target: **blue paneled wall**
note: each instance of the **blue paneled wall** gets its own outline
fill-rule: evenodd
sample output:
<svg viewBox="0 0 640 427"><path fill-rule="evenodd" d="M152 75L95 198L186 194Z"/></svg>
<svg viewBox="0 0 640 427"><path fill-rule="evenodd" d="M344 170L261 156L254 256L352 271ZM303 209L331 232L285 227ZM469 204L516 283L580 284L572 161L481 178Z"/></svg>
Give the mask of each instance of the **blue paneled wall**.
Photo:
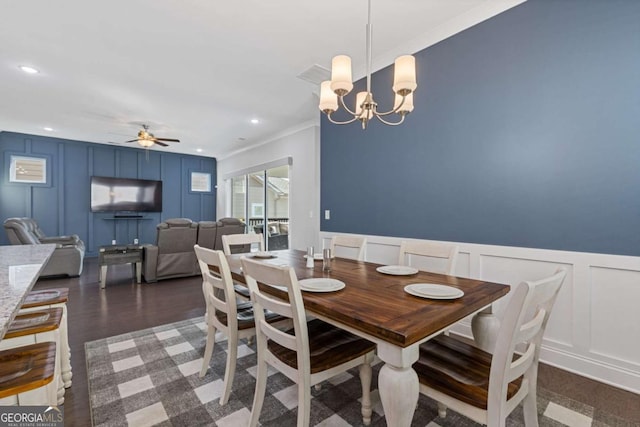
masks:
<svg viewBox="0 0 640 427"><path fill-rule="evenodd" d="M8 132L0 132L0 150L2 154L3 170L0 180L0 218L29 216L36 219L47 235L79 234L87 246L87 256L96 255L99 247L110 243L114 239L119 243L132 243L136 237L142 243L154 243L156 235L156 225L166 218L187 217L195 221L215 219L216 193L216 159L150 150L147 154L144 150L52 138ZM113 213L90 213L90 176L103 176L163 180L163 213L143 213L144 220L113 220ZM47 184L9 183L9 167L11 155L24 155L47 159L49 180ZM190 172L207 172L212 174L212 193L190 193ZM0 244L9 244L3 229L0 239Z"/></svg>
<svg viewBox="0 0 640 427"><path fill-rule="evenodd" d="M374 121L365 132L358 125L336 126L323 119L321 127L321 210L331 209L331 220L322 220L321 230L515 246L640 256L640 0L585 0L577 1L531 0L416 54L419 87L415 95L415 110L400 127L387 127ZM383 111L391 102L392 73L388 67L373 75L373 92Z"/></svg>

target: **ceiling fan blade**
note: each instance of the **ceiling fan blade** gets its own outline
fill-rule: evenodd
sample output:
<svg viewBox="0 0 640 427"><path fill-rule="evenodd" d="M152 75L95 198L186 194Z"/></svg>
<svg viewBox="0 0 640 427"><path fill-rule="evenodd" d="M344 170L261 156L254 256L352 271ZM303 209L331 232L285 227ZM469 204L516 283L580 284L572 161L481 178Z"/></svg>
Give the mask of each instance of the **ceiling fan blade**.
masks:
<svg viewBox="0 0 640 427"><path fill-rule="evenodd" d="M168 144L166 144L162 142L155 140L154 143L161 146L168 147Z"/></svg>
<svg viewBox="0 0 640 427"><path fill-rule="evenodd" d="M181 141L177 139L161 138L154 137L155 140L158 141L175 142L179 142Z"/></svg>
<svg viewBox="0 0 640 427"><path fill-rule="evenodd" d="M139 139L134 139L129 141L124 141L127 143L137 142L138 140Z"/></svg>

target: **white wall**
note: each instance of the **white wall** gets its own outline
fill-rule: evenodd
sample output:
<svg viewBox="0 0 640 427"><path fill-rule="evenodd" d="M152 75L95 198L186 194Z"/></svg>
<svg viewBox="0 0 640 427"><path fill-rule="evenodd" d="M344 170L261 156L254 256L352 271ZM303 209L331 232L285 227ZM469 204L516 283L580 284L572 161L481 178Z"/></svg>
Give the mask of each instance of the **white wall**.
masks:
<svg viewBox="0 0 640 427"><path fill-rule="evenodd" d="M541 354L541 360L553 365L640 394L640 257L586 253L463 243L457 242L460 252L457 261L455 275L513 285L525 280L539 279L552 274L559 265L565 267L568 273L555 305L545 332ZM367 236L367 243L365 260L381 264L396 264L401 238L374 236ZM470 321L466 318L454 327L453 331L471 338ZM334 233L321 232L321 237L327 247ZM500 313L508 296L496 303L496 311Z"/></svg>
<svg viewBox="0 0 640 427"><path fill-rule="evenodd" d="M290 169L290 192L289 196L290 210L290 244L293 249L304 249L311 244L319 248L319 223L320 153L319 125L311 125L306 128L237 154L218 160L217 165L218 180L217 197L217 218L231 216L230 207L229 183L224 181L224 177L231 173L262 164L289 157L293 159Z"/></svg>

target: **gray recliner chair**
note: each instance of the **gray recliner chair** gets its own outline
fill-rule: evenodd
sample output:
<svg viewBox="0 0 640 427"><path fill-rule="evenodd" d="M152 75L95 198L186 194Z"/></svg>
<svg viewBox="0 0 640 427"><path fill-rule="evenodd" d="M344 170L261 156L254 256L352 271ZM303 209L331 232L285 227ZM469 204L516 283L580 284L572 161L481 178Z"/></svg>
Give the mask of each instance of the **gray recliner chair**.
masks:
<svg viewBox="0 0 640 427"><path fill-rule="evenodd" d="M198 244L199 246L214 250L223 250L222 240L222 236L228 234L244 234L246 229L245 223L236 218L223 218L218 221L201 221L198 225Z"/></svg>
<svg viewBox="0 0 640 427"><path fill-rule="evenodd" d="M10 218L4 221L4 226L9 242L14 245L29 244L55 244L56 247L51 257L44 268L40 277L66 275L74 277L80 275L82 271L85 248L84 242L77 235L48 237L44 233L40 228L35 220L31 218Z"/></svg>
<svg viewBox="0 0 640 427"><path fill-rule="evenodd" d="M240 220L236 218L222 218L217 221L218 226L217 231L214 250L223 250L222 239L222 235L233 234L244 234L246 231L246 227L245 223Z"/></svg>
<svg viewBox="0 0 640 427"><path fill-rule="evenodd" d="M193 246L197 243L198 229L198 223L185 218L176 218L168 219L157 225L157 234L156 245L145 245L143 255L143 274L146 282L155 282L163 279L192 276L201 274Z"/></svg>
<svg viewBox="0 0 640 427"><path fill-rule="evenodd" d="M200 221L198 224L198 231L197 244L202 247L214 250L218 249L215 247L218 228L218 222L214 221Z"/></svg>

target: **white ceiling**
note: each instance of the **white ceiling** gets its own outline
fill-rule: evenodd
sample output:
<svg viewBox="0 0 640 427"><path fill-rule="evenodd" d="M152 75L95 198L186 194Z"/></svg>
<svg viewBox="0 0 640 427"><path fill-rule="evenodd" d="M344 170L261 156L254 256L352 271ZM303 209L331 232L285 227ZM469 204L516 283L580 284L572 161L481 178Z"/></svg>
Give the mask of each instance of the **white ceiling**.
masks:
<svg viewBox="0 0 640 427"><path fill-rule="evenodd" d="M365 48L366 0L229 0L116 0L98 1L76 0L0 0L0 130L18 132L100 143L114 143L137 147L123 142L134 138L142 123L149 124L156 137L178 138L182 141L161 150L223 158L231 153L268 140L288 131L318 122L317 87L296 77L315 63L329 69L332 56L343 53L352 56L355 79L364 76ZM524 0L372 0L374 70L390 64L397 55L412 53L518 4ZM28 75L19 70L19 65L29 65L41 71L38 75ZM261 121L256 125L249 123L253 117ZM51 127L55 131L47 132L42 127Z"/></svg>

